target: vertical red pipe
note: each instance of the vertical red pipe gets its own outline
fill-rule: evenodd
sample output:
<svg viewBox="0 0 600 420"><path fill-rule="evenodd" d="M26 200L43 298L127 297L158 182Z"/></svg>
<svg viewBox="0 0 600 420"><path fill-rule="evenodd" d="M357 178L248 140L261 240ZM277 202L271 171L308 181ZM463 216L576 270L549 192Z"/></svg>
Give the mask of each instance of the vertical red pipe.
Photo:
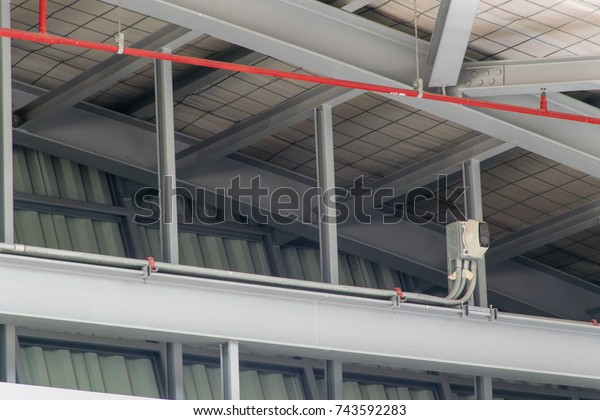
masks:
<svg viewBox="0 0 600 420"><path fill-rule="evenodd" d="M540 98L540 109L545 112L548 112L548 108L547 101L546 93L547 92L543 91Z"/></svg>
<svg viewBox="0 0 600 420"><path fill-rule="evenodd" d="M42 33L46 33L47 31L47 1L45 0L39 0L39 32Z"/></svg>

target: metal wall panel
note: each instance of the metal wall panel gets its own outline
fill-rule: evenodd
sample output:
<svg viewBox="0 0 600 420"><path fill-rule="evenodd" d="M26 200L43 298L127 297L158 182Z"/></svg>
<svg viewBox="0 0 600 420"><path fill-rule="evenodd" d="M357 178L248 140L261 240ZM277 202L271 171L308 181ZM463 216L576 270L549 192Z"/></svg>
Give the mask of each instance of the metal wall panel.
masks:
<svg viewBox="0 0 600 420"><path fill-rule="evenodd" d="M108 255L126 257L122 234L117 222L104 221L46 213L29 210L15 210L15 236L16 242L32 246L37 246L103 254Z"/></svg>
<svg viewBox="0 0 600 420"><path fill-rule="evenodd" d="M180 232L179 237L180 263L186 265L203 267L241 272L267 275L271 274L265 246L262 242L194 233L190 232ZM140 225L140 234L144 251L148 255L156 256L160 254L158 229Z"/></svg>
<svg viewBox="0 0 600 420"><path fill-rule="evenodd" d="M109 205L113 204L108 175L101 171L16 145L14 149L14 187L16 192ZM17 242L29 245L97 253L116 256L126 256L124 242L118 223L81 217L74 217L58 214L19 209L15 211L15 238Z"/></svg>
<svg viewBox="0 0 600 420"><path fill-rule="evenodd" d="M383 384L379 384L371 382L367 383L349 380L345 380L343 384L344 400L436 400L435 394L432 390ZM321 393L323 393L325 385L324 379L319 379L318 383Z"/></svg>
<svg viewBox="0 0 600 420"><path fill-rule="evenodd" d="M140 241L141 239L144 255L149 256L155 257L158 261L161 259L160 238L159 230L155 228L146 228L145 226L139 225ZM185 264L183 260L181 264Z"/></svg>
<svg viewBox="0 0 600 420"><path fill-rule="evenodd" d="M240 371L241 391L241 400L294 400L305 399L300 374L271 372L248 369L244 369ZM220 368L208 366L198 363L184 364L184 383L186 399L208 400L221 398L221 383Z"/></svg>
<svg viewBox="0 0 600 420"><path fill-rule="evenodd" d="M20 383L43 386L138 396L156 398L160 397L158 384L152 359L144 357L126 356L115 354L99 354L92 352L67 349L47 348L39 346L21 346L20 351L20 358L23 368L23 375L18 379Z"/></svg>
<svg viewBox="0 0 600 420"><path fill-rule="evenodd" d="M392 290L396 287L400 287L400 273L387 267L368 261L363 258L343 253L339 253L339 266L340 284L354 286ZM291 246L281 247L284 264L289 277L303 280L320 281L319 264L319 253L317 249L307 248L299 248Z"/></svg>
<svg viewBox="0 0 600 420"><path fill-rule="evenodd" d="M15 146L14 151L14 186L16 192L32 193L45 196L56 197L102 204L112 205L113 201L111 193L107 174L94 168L83 166L67 160L58 158L26 148Z"/></svg>
<svg viewBox="0 0 600 420"><path fill-rule="evenodd" d="M192 364L194 365L185 364L183 369L184 377L184 390L186 399L191 400L207 400L220 399L220 379L218 384L211 384L206 366L199 364Z"/></svg>

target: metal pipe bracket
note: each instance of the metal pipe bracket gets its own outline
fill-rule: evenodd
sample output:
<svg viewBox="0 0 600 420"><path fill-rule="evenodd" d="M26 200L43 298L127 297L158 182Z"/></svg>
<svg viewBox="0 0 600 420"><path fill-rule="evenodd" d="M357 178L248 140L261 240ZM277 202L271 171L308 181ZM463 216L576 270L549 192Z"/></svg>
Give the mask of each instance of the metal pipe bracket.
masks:
<svg viewBox="0 0 600 420"><path fill-rule="evenodd" d="M142 278L145 284L152 273L158 272L158 267L154 258L150 256L146 258L147 264L143 266L142 267Z"/></svg>
<svg viewBox="0 0 600 420"><path fill-rule="evenodd" d="M498 318L498 308L494 308L491 304L488 308L466 305L462 305L462 312L460 315L461 318L475 317L479 316L480 317L485 317L490 322L496 321Z"/></svg>

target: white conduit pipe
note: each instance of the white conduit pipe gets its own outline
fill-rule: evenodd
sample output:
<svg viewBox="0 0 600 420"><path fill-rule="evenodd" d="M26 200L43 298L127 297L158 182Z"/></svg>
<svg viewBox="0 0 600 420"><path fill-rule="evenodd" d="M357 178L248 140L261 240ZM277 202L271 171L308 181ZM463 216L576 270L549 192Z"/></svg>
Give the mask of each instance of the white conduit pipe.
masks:
<svg viewBox="0 0 600 420"><path fill-rule="evenodd" d="M162 273L209 279L221 280L297 289L302 290L354 296L378 299L390 299L398 295L395 291L373 289L351 286L337 285L276 277L191 266L179 265L160 262L155 262L158 273ZM0 253L23 256L113 267L145 271L150 267L150 261L80 252L45 248L16 244L8 244L0 243Z"/></svg>
<svg viewBox="0 0 600 420"><path fill-rule="evenodd" d="M154 262L158 272L163 273L209 279L246 283L341 295L378 299L384 299L391 300L399 295L397 291L379 290L352 286L336 285L277 277L190 266L172 264L160 262ZM54 249L16 244L10 244L0 243L0 253L87 264L137 270L145 274L151 265L150 261L80 252ZM468 290L461 299L450 299L415 293L402 293L401 301L446 306L457 306L467 303L474 290L476 281L476 275L470 282Z"/></svg>

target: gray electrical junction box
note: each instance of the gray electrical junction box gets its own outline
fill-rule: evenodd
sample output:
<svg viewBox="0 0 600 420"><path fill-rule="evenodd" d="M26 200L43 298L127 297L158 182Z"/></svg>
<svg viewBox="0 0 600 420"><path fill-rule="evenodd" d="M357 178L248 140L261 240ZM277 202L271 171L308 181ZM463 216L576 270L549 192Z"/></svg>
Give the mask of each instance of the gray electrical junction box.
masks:
<svg viewBox="0 0 600 420"><path fill-rule="evenodd" d="M465 221L460 221L451 223L446 226L446 237L448 264L449 274L451 271L451 262L457 259L468 260L478 260L482 259L490 244L490 236L488 224L484 221L471 220Z"/></svg>

